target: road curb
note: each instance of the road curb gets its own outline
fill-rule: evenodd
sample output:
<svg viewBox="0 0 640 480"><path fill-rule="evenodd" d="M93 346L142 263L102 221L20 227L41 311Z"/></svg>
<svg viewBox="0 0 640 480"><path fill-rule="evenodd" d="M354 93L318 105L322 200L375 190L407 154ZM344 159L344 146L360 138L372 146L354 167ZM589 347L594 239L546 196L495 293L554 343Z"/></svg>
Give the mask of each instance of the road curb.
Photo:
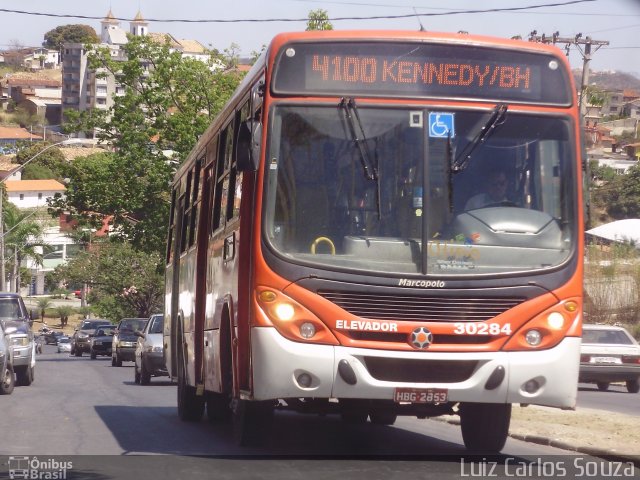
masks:
<svg viewBox="0 0 640 480"><path fill-rule="evenodd" d="M640 467L640 455L628 455L622 454L614 450L601 449L596 447L584 446L577 446L559 440L537 435L526 435L518 433L509 433L509 437L523 441L556 448L572 452L580 453L614 462L632 462L636 467ZM431 419L453 425L460 425L460 420L455 418L447 418L435 417Z"/></svg>

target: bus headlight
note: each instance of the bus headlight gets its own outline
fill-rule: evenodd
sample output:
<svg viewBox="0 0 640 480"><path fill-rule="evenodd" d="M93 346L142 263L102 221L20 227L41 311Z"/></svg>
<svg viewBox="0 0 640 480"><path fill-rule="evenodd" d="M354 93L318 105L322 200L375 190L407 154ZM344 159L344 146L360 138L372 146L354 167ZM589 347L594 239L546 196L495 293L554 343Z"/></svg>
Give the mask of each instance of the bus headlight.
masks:
<svg viewBox="0 0 640 480"><path fill-rule="evenodd" d="M327 326L311 311L300 303L276 289L264 287L257 287L255 296L258 306L258 315L256 319L259 325L272 326L284 337L294 341L310 342L334 345L340 344Z"/></svg>
<svg viewBox="0 0 640 480"><path fill-rule="evenodd" d="M502 348L503 351L526 351L547 349L555 347L567 336L579 336L579 328L581 316L581 302L577 299L569 299L557 304L538 314L519 328L508 340Z"/></svg>
<svg viewBox="0 0 640 480"><path fill-rule="evenodd" d="M542 340L542 334L537 330L534 329L527 331L525 335L525 339L529 345L534 346L534 347L540 345L540 344Z"/></svg>
<svg viewBox="0 0 640 480"><path fill-rule="evenodd" d="M284 321L288 321L292 319L295 313L294 309L292 305L287 303L278 303L275 307L274 311L279 320Z"/></svg>
<svg viewBox="0 0 640 480"><path fill-rule="evenodd" d="M560 329L564 326L564 322L565 320L562 314L554 311L554 312L549 313L547 317L547 322L550 328L555 329Z"/></svg>
<svg viewBox="0 0 640 480"><path fill-rule="evenodd" d="M300 325L300 335L304 338L309 339L313 337L316 333L316 329L313 323L309 322L305 322Z"/></svg>

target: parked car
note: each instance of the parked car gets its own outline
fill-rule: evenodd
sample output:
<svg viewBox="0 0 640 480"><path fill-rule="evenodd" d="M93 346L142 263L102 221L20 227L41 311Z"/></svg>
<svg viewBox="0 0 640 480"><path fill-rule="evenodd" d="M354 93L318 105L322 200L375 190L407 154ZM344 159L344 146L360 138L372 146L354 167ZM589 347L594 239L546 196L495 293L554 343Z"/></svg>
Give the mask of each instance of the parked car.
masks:
<svg viewBox="0 0 640 480"><path fill-rule="evenodd" d="M584 324L583 329L580 363L579 382L596 383L599 390L604 391L608 389L611 382L625 382L628 393L638 393L640 389L640 344L623 328L618 326L604 325L594 325Z"/></svg>
<svg viewBox="0 0 640 480"><path fill-rule="evenodd" d="M33 382L35 374L36 352L36 342L31 327L31 316L27 311L22 298L18 293L2 292L0 295L0 320L4 321L5 329L12 327L9 335L13 358L13 368L15 375L16 385L27 386Z"/></svg>
<svg viewBox="0 0 640 480"><path fill-rule="evenodd" d="M148 320L147 318L124 318L119 322L112 339L112 366L121 367L123 361L135 361L135 350L137 339L134 332L143 330Z"/></svg>
<svg viewBox="0 0 640 480"><path fill-rule="evenodd" d="M168 376L168 372L165 364L163 350L163 314L154 314L149 319L145 327L142 332L135 332L138 337L135 352L134 379L135 383L142 385L148 385L152 376Z"/></svg>
<svg viewBox="0 0 640 480"><path fill-rule="evenodd" d="M64 336L64 332L51 330L50 331L44 334L44 338L45 344L49 345L50 344L56 345L58 343L58 339L63 336Z"/></svg>
<svg viewBox="0 0 640 480"><path fill-rule="evenodd" d="M104 325L96 329L94 336L91 338L90 347L90 359L96 359L98 355L105 356L112 356L112 341L116 326L114 325Z"/></svg>
<svg viewBox="0 0 640 480"><path fill-rule="evenodd" d="M67 336L62 336L58 338L57 343L57 351L58 353L71 352L71 338Z"/></svg>
<svg viewBox="0 0 640 480"><path fill-rule="evenodd" d="M15 377L13 367L13 355L9 336L15 327L5 327L4 321L0 321L0 395L12 394L15 384Z"/></svg>
<svg viewBox="0 0 640 480"><path fill-rule="evenodd" d="M98 327L105 325L111 325L111 321L104 319L84 319L76 329L71 339L71 354L80 357L83 352L90 352L90 339Z"/></svg>

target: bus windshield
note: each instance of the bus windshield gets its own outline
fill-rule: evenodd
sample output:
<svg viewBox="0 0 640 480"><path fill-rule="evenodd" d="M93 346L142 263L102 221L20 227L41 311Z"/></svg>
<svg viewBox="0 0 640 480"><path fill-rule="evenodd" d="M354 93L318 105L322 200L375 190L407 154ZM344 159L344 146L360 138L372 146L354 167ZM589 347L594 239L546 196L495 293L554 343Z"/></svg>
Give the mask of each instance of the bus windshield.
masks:
<svg viewBox="0 0 640 480"><path fill-rule="evenodd" d="M510 112L500 104L500 111L459 109L432 111L409 108L372 107L344 101L339 105L277 105L273 109L265 190L264 240L279 256L293 262L324 268L383 274L464 275L528 272L556 267L569 259L576 231L575 150L569 117Z"/></svg>

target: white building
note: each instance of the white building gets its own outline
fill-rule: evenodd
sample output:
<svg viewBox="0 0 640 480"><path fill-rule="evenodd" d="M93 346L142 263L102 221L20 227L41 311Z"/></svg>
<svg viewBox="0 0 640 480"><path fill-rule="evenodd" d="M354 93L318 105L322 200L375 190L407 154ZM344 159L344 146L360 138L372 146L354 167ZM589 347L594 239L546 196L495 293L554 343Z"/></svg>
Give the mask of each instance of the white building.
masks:
<svg viewBox="0 0 640 480"><path fill-rule="evenodd" d="M10 180L5 182L5 185L9 202L21 209L44 207L47 205L47 199L52 198L57 193L64 195L66 188L63 184L55 180Z"/></svg>

